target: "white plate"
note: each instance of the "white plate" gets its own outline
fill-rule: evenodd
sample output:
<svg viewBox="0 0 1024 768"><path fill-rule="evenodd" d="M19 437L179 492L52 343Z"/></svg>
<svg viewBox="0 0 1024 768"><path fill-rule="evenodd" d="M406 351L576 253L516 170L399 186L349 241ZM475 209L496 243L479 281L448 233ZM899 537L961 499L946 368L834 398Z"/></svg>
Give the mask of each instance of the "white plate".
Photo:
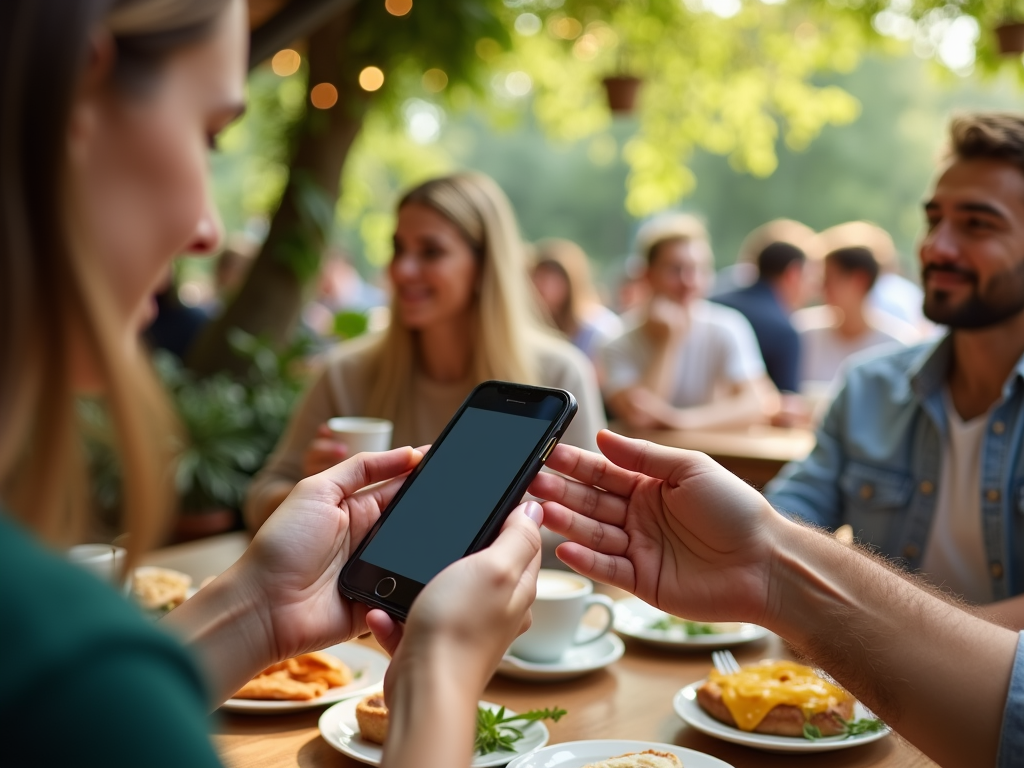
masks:
<svg viewBox="0 0 1024 768"><path fill-rule="evenodd" d="M576 678L609 665L621 658L625 649L623 641L614 634L609 632L592 642L570 648L559 661L548 663L530 662L506 653L498 667L497 672L507 677L524 680L551 682Z"/></svg>
<svg viewBox="0 0 1024 768"><path fill-rule="evenodd" d="M381 745L361 739L354 710L361 699L354 698L332 706L321 715L318 725L322 737L335 749L360 762L375 766L380 766L383 750ZM516 752L498 752L483 756L475 756L471 764L472 768L486 768L490 766L504 766L511 760L534 751L548 744L549 733L543 722L535 722L522 729L523 738L515 743ZM480 701L479 706L495 710L501 706L490 702ZM506 714L516 714L511 710L506 710Z"/></svg>
<svg viewBox="0 0 1024 768"><path fill-rule="evenodd" d="M674 649L705 650L730 647L760 640L769 635L769 630L754 624L744 623L721 623L725 631L704 635L688 635L681 626L668 629L652 629L650 625L669 615L635 597L616 601L614 608L614 628L616 632L653 645Z"/></svg>
<svg viewBox="0 0 1024 768"><path fill-rule="evenodd" d="M673 745L642 741L620 740L588 740L556 744L519 758L510 763L509 768L580 768L593 762L604 760L624 754L653 750L670 753L678 757L686 768L734 768L730 765L719 759L697 751Z"/></svg>
<svg viewBox="0 0 1024 768"><path fill-rule="evenodd" d="M674 710L686 723L704 733L723 740L767 751L792 753L807 752L822 752L859 746L887 737L891 731L887 728L880 731L849 737L836 736L813 740L796 737L776 736L744 731L721 722L707 714L696 701L696 691L705 681L700 681L681 689L673 699ZM854 710L854 719L873 718L873 714L857 701Z"/></svg>
<svg viewBox="0 0 1024 768"><path fill-rule="evenodd" d="M353 682L345 686L331 688L320 697L304 701L291 701L240 699L228 699L220 708L225 711L260 714L274 714L285 713L312 708L335 703L344 699L380 688L389 663L388 657L381 652L357 643L344 643L324 649L324 651L338 658L350 668L354 676Z"/></svg>

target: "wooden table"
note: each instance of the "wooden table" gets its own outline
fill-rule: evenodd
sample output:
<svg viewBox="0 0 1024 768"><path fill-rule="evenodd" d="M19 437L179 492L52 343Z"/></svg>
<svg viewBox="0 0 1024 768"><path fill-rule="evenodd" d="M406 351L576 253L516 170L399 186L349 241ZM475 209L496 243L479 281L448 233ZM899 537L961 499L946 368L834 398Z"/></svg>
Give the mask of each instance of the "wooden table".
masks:
<svg viewBox="0 0 1024 768"><path fill-rule="evenodd" d="M815 754L791 755L763 752L717 740L685 725L672 711L672 697L681 687L704 677L710 667L710 654L670 652L627 640L626 655L611 667L572 681L544 684L515 681L496 676L488 686L483 697L518 711L558 705L569 711L559 723L548 723L552 743L599 738L637 739L671 743L714 755L739 768L754 766L777 766L865 768L925 768L936 765L896 735L861 747ZM226 765L242 768L282 768L286 766L352 768L362 765L338 753L322 739L316 726L323 707L292 715L245 715L221 713L215 718L212 737ZM246 534L234 533L159 550L148 555L146 563L175 568L190 574L196 582L225 570L243 552L247 542ZM765 641L733 649L741 664L763 658L791 656L782 641L772 634ZM625 594L609 588L598 588L616 599ZM378 648L371 637L355 641Z"/></svg>
<svg viewBox="0 0 1024 768"><path fill-rule="evenodd" d="M783 428L759 425L743 429L721 430L674 430L632 429L621 423L612 423L611 429L622 434L669 446L706 453L733 473L760 489L771 480L787 462L804 459L815 446L814 431L798 428Z"/></svg>

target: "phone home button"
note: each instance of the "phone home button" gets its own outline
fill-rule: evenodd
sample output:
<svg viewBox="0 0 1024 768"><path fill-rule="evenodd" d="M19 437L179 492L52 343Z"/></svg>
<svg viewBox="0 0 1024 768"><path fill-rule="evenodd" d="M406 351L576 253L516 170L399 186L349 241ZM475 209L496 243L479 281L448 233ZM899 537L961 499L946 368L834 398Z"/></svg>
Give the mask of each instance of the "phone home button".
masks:
<svg viewBox="0 0 1024 768"><path fill-rule="evenodd" d="M397 586L396 580L392 577L385 577L379 581L375 588L374 592L378 597L385 598L391 595L395 590Z"/></svg>

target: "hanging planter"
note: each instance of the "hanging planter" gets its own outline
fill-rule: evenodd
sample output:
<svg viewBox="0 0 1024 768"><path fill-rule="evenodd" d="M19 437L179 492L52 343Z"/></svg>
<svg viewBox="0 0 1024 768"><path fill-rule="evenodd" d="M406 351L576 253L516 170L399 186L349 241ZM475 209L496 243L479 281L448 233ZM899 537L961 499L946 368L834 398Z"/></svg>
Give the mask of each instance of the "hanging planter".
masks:
<svg viewBox="0 0 1024 768"><path fill-rule="evenodd" d="M1002 55L1007 56L1019 55L1024 53L1024 23L1020 22L1011 22L1007 21L1002 23L994 29L997 38L999 50Z"/></svg>
<svg viewBox="0 0 1024 768"><path fill-rule="evenodd" d="M638 77L630 75L615 75L604 78L602 82L605 88L610 110L615 114L630 114L634 112L639 91L643 81Z"/></svg>

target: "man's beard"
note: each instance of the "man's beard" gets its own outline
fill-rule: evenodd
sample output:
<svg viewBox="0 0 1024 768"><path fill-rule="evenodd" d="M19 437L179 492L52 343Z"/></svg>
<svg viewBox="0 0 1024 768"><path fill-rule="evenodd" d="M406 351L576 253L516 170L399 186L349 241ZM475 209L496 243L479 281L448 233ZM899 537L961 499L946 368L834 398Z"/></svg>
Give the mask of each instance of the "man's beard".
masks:
<svg viewBox="0 0 1024 768"><path fill-rule="evenodd" d="M924 316L938 324L961 329L980 329L996 325L1024 311L1024 260L1017 265L990 279L985 291L980 290L976 272L951 265L929 265L922 269L922 281L925 286ZM972 282L973 290L969 297L959 304L952 304L949 291L942 289L927 289L927 276L933 272L950 272L964 276Z"/></svg>

